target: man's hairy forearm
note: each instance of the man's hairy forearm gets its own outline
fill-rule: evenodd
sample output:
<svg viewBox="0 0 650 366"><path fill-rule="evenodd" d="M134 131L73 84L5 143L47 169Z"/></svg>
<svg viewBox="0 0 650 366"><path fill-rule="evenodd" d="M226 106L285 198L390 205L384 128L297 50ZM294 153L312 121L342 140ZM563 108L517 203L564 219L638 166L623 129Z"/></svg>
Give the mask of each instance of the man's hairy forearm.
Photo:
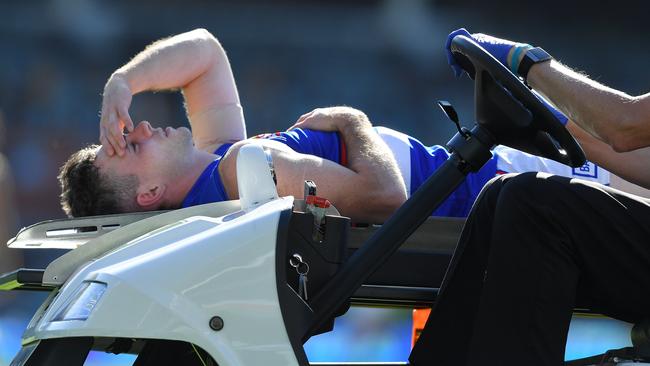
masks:
<svg viewBox="0 0 650 366"><path fill-rule="evenodd" d="M649 95L634 97L596 82L579 73L555 61L534 65L528 75L528 82L533 88L546 96L582 128L590 134L612 146L617 151L625 151L647 146L650 142L650 100Z"/></svg>
<svg viewBox="0 0 650 366"><path fill-rule="evenodd" d="M346 115L343 123L340 124L339 131L345 144L348 157L348 168L365 177L368 183L368 189L372 190L373 186L378 186L384 193L395 197L384 197L388 199L395 199L400 202L406 199L406 191L403 180L391 151L377 133L373 130L372 125L366 116L362 113Z"/></svg>
<svg viewBox="0 0 650 366"><path fill-rule="evenodd" d="M223 62L226 58L224 51L216 39L205 29L198 29L155 42L134 57L130 62L116 70L114 76L123 77L127 82L133 94L150 90L161 90L182 88L208 70L214 62Z"/></svg>
<svg viewBox="0 0 650 366"><path fill-rule="evenodd" d="M566 126L569 131L576 139L580 144L589 160L597 164L612 173L630 182L643 187L650 187L650 172L647 168L647 162L650 161L650 148L643 148L632 151L624 152L616 152L609 146L603 142L597 139L579 127L570 120Z"/></svg>

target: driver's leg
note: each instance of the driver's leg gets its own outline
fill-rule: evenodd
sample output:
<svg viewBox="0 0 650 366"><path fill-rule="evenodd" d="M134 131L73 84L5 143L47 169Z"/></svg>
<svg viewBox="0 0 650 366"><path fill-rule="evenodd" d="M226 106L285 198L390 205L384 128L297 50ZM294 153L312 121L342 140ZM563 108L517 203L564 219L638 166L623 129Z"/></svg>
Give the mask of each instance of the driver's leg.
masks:
<svg viewBox="0 0 650 366"><path fill-rule="evenodd" d="M504 175L491 180L480 193L468 217L436 302L423 331L411 354L410 360L413 365L464 365L472 333L475 316L477 311L489 252L489 240L495 208L502 188L512 175Z"/></svg>
<svg viewBox="0 0 650 366"><path fill-rule="evenodd" d="M650 288L650 206L648 201L595 184L572 182L562 177L538 178L533 174L523 174L515 178L499 180L483 193L470 218L459 243L459 248L445 282L445 288L423 334L422 343L415 349L412 360L415 365L479 365L560 365L563 359L567 331L576 291L587 293L598 310L628 321L637 321L650 305L645 289ZM486 268L485 281L476 276Z"/></svg>

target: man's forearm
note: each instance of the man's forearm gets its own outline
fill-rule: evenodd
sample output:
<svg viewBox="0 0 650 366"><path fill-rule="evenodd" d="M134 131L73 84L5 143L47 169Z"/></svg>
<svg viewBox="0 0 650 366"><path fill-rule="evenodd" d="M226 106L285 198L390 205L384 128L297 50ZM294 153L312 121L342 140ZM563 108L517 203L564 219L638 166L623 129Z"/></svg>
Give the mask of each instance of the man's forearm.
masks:
<svg viewBox="0 0 650 366"><path fill-rule="evenodd" d="M566 126L569 131L580 144L589 160L597 164L612 173L630 182L643 187L650 187L650 172L647 168L647 162L650 161L650 148L643 148L632 151L624 152L616 152L609 146L605 143L597 139L579 127L570 120Z"/></svg>
<svg viewBox="0 0 650 366"><path fill-rule="evenodd" d="M390 202L394 200L399 203L406 199L406 190L396 162L389 148L374 130L370 122L365 115L360 113L346 116L338 129L342 139L345 144L348 157L348 168L365 177L368 183L369 192L376 186L381 192L382 198Z"/></svg>
<svg viewBox="0 0 650 366"><path fill-rule="evenodd" d="M153 43L112 74L105 87L102 114L107 113L105 125L110 125L111 111L115 110L121 120L130 120L127 110L131 101L132 95L145 91L173 89L182 89L188 118L192 128L195 145L199 148L211 152L221 143L228 141L237 141L246 138L246 128L235 80L225 51L216 38L204 29L197 29ZM112 135L120 133L111 126ZM119 136L112 138L119 140Z"/></svg>
<svg viewBox="0 0 650 366"><path fill-rule="evenodd" d="M313 156L301 154L295 159L288 155L283 160L295 160L290 166L282 167L276 164L278 175L278 189L284 188L282 193L297 195L302 193L302 181L309 179L313 180L320 186L319 191L340 209L342 213L362 222L373 223L383 222L395 212L407 199L406 189L396 161L390 149L373 128L367 116L362 112L351 107L339 106L338 107L318 108L301 116L292 127L325 131L338 131L347 153L347 163L343 166L333 162ZM301 182L297 187L295 182Z"/></svg>
<svg viewBox="0 0 650 366"><path fill-rule="evenodd" d="M150 90L160 90L182 88L208 70L216 62L223 62L226 56L218 41L203 29L198 29L155 42L136 55L132 60L115 71L114 75L125 78L133 94Z"/></svg>
<svg viewBox="0 0 650 366"><path fill-rule="evenodd" d="M650 95L634 97L617 90L602 85L572 70L556 61L536 64L531 68L527 78L528 82L533 88L546 96L583 129L611 146L617 151L627 151L650 145Z"/></svg>

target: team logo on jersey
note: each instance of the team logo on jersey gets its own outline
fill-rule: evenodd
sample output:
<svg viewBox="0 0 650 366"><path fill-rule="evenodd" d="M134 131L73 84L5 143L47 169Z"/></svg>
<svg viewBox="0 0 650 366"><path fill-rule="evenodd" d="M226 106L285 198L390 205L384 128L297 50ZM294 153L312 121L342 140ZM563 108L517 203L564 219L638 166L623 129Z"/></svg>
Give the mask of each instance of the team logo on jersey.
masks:
<svg viewBox="0 0 650 366"><path fill-rule="evenodd" d="M598 178L598 166L595 164L591 162L587 161L583 166L575 168L573 168L573 175L576 176L592 178Z"/></svg>

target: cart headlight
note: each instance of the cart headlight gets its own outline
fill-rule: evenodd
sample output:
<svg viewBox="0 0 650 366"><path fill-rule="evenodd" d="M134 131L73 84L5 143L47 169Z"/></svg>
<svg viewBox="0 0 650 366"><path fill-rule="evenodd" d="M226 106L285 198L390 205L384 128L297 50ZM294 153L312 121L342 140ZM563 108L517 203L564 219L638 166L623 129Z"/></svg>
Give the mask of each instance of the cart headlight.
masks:
<svg viewBox="0 0 650 366"><path fill-rule="evenodd" d="M107 287L105 283L85 281L79 288L73 297L71 297L53 319L53 321L82 320L86 320L101 298Z"/></svg>

